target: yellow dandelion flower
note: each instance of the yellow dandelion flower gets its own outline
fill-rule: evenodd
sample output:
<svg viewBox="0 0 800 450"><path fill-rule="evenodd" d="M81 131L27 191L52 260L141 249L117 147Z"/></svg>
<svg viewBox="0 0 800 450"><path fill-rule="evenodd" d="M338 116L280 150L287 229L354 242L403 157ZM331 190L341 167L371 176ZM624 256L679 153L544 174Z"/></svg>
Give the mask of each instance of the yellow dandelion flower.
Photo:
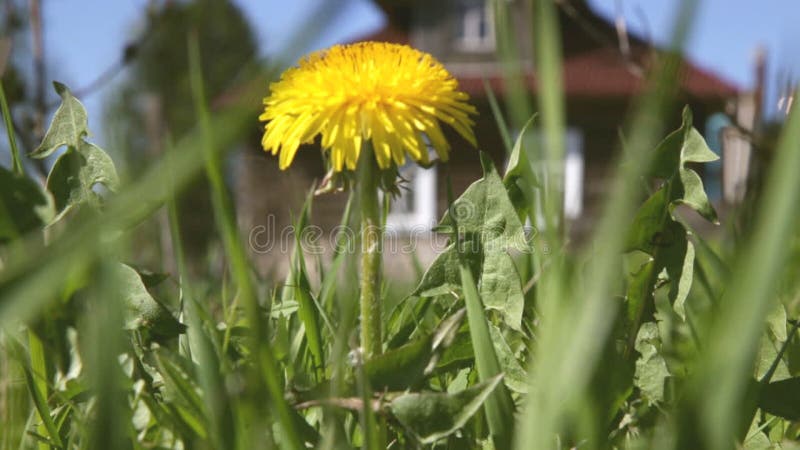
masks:
<svg viewBox="0 0 800 450"><path fill-rule="evenodd" d="M279 167L284 170L290 165L300 144L312 142L319 133L323 149L329 150L333 171L355 170L363 142L371 140L378 165L383 169L404 164L406 153L415 161L428 163L428 141L441 159L447 161L450 147L441 130L439 121L449 125L475 147L476 143L472 128L474 123L469 117L477 111L467 101L467 94L458 90L458 83L434 57L404 45L372 42L339 45L312 54L301 60L298 65L285 71L279 81L271 84L271 93L264 101L265 109L258 119L266 122L262 143L263 148L275 155L279 153Z"/></svg>

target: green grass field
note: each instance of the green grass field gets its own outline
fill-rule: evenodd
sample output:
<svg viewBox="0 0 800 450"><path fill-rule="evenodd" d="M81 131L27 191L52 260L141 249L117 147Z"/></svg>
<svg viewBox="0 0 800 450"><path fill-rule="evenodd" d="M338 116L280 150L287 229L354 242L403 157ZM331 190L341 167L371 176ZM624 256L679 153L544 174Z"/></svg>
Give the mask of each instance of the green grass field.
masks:
<svg viewBox="0 0 800 450"><path fill-rule="evenodd" d="M0 449L259 449L264 448L607 449L800 449L800 276L800 243L797 223L800 200L800 110L787 115L761 184L709 242L694 232L675 209L682 204L710 223L718 221L695 168L716 158L695 127L690 109L683 109L680 129L665 129L683 107L672 102L681 45L691 24L692 4L687 2L671 50L664 52L621 135L619 165L600 219L587 243L576 250L566 245L558 187L536 180L533 160L553 164L563 159L565 119L558 26L552 1L535 1L535 56L541 95L534 101L512 89L513 113L507 118L495 101L493 108L498 124L528 122L517 142L508 143L509 166L503 171L482 155L483 176L451 203L438 228L451 243L409 287L385 273L375 298L380 302L378 351L371 355L360 346L359 254L338 249L329 260L303 253L300 238L294 241L288 277L278 281L260 279L251 264L222 172L229 145L257 124L259 103L274 72L258 74L258 89L219 109L209 110L196 45L189 45L195 129L167 144L167 153L136 178L121 183L112 159L89 139L86 111L65 85L55 84L62 101L40 146L29 156L42 159L63 149L43 184L16 162L0 174ZM134 265L142 225L165 226L175 243L182 242L175 196L200 176L209 182L219 249L203 261L189 261L180 244L174 247L176 274ZM354 190L341 225L358 228L358 212L366 201ZM294 218L298 235L307 227L319 197L310 196ZM545 228L529 240L522 229L527 218L537 224L536 211L544 211ZM523 145L534 128L546 136L547 146ZM503 56L513 60L510 34L505 34ZM11 132L8 147L19 154ZM165 210L169 221L155 220Z"/></svg>

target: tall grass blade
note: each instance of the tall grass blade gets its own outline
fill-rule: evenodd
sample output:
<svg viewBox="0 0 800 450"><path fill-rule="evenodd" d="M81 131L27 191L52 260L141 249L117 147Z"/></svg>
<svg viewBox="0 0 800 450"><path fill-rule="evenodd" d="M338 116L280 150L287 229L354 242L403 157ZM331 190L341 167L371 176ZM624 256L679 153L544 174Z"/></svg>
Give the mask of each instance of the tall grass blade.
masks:
<svg viewBox="0 0 800 450"><path fill-rule="evenodd" d="M462 263L459 270L463 289L471 338L480 381L487 382L502 373L490 334L484 311L471 270L466 263ZM500 383L487 398L484 404L487 420L496 449L509 448L513 434L514 426L514 406L510 394L504 384Z"/></svg>
<svg viewBox="0 0 800 450"><path fill-rule="evenodd" d="M127 399L124 393L123 373L119 361L119 355L124 352L123 343L127 337L123 330L123 321L122 302L119 294L121 283L114 270L114 265L119 264L109 259L101 260L96 266L100 274L100 282L92 288L90 300L94 314L91 320L86 318L83 328L88 346L88 357L86 363L86 374L96 402L89 431L91 443L88 448L113 450L127 448L126 437L130 426L131 414L127 406Z"/></svg>
<svg viewBox="0 0 800 450"><path fill-rule="evenodd" d="M203 139L202 147L205 155L206 173L212 186L212 203L218 228L222 234L224 247L229 258L232 272L237 284L241 301L246 309L251 332L252 354L263 378L281 430L281 443L286 448L297 449L302 448L301 441L295 429L291 411L283 396L283 391L277 366L268 345L266 345L267 335L264 329L246 255L237 228L233 210L225 184L219 152L214 149L215 143L204 91L197 36L193 35L189 39L190 78L195 106Z"/></svg>
<svg viewBox="0 0 800 450"><path fill-rule="evenodd" d="M503 143L507 155L511 155L513 145L512 141L505 118L490 83L485 78L483 81L484 89L492 114L494 118Z"/></svg>
<svg viewBox="0 0 800 450"><path fill-rule="evenodd" d="M11 152L12 168L17 174L24 174L24 167L21 160L19 149L17 145L14 126L2 81L0 79L0 110L2 113L9 143L9 147Z"/></svg>
<svg viewBox="0 0 800 450"><path fill-rule="evenodd" d="M531 388L515 445L519 449L553 447L576 405L584 399L589 380L594 372L616 316L618 303L611 295L619 269L620 256L634 208L640 174L649 166L657 140L663 128L662 118L670 105L676 85L679 58L676 53L682 46L693 17L694 1L688 0L682 2L674 31L673 53L666 55L664 66L653 75L651 91L643 98L631 123L629 147L636 150L628 153L611 186L609 199L594 235L590 261L583 271L583 280L569 296L564 292L563 297L543 299L549 306L542 314L542 322L531 370Z"/></svg>
<svg viewBox="0 0 800 450"><path fill-rule="evenodd" d="M766 184L752 234L732 271L731 284L721 302L721 307L713 324L708 347L700 361L699 375L690 394L702 394L702 401L690 404L690 410L696 409L699 416L703 444L712 449L731 448L734 437L741 440L749 424L742 424L742 415L747 409L745 402L746 389L752 374L752 367L767 315L777 300L774 289L789 250L786 244L795 230L800 199L800 180L795 173L800 164L800 108L794 108L785 125Z"/></svg>
<svg viewBox="0 0 800 450"><path fill-rule="evenodd" d="M523 75L523 65L527 55L523 55L517 45L518 37L510 16L510 7L509 2L501 0L491 0L494 13L496 41L506 92L505 99L509 113L510 123L513 130L519 130L533 113L530 97L526 85L526 81Z"/></svg>
<svg viewBox="0 0 800 450"><path fill-rule="evenodd" d="M11 337L7 336L6 341L11 350L21 366L24 374L25 383L33 401L34 406L39 418L42 422L49 442L58 447L63 447L63 443L58 431L58 429L52 418L51 411L46 398L47 392L45 383L43 391L41 384L41 380L37 380L37 376L23 346Z"/></svg>
<svg viewBox="0 0 800 450"><path fill-rule="evenodd" d="M311 294L311 288L307 274L302 241L308 223L313 196L311 192L307 197L301 213L295 227L295 243L292 258L290 272L287 278L287 286L283 289L288 291L288 296L298 302L298 315L304 325L305 337L311 354L314 371L321 380L324 359L320 323L320 314Z"/></svg>
<svg viewBox="0 0 800 450"><path fill-rule="evenodd" d="M561 36L555 2L551 0L534 0L533 17L535 66L537 75L537 88L539 111L543 128L544 143L541 155L547 171L547 179L545 185L544 207L546 230L552 248L559 248L563 226L562 208L563 198L563 180L565 148L565 124L564 89L562 78Z"/></svg>

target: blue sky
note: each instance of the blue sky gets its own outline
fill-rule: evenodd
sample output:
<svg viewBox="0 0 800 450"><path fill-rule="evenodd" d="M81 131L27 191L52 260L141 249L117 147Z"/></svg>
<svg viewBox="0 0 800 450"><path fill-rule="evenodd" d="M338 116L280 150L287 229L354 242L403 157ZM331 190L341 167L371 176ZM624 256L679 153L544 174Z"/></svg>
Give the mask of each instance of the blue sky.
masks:
<svg viewBox="0 0 800 450"><path fill-rule="evenodd" d="M746 89L754 85L754 61L757 48L762 47L767 53L768 73L767 79L768 98L776 98L775 85L786 70L800 75L800 29L797 25L800 18L800 3L796 0L700 0L696 22L686 49L691 59L697 64ZM621 9L629 29L641 36L649 36L657 43L668 43L670 29L677 1L673 0L588 0L601 15L613 20ZM768 114L775 111L775 102L771 101L765 106Z"/></svg>
<svg viewBox="0 0 800 450"><path fill-rule="evenodd" d="M696 62L745 88L753 83L753 55L760 44L767 49L771 66L770 78L777 78L777 65L800 71L800 30L796 25L800 14L800 3L796 0L703 0L700 6L698 19L688 46L689 55ZM142 23L147 0L45 0L44 8L45 41L51 76L77 89L86 85L118 58L127 41L134 35ZM258 33L262 55L274 57L282 52L297 53L297 49L291 49L292 42L309 33L308 18L326 2L340 1L342 7L328 17L330 24L322 29L314 26L310 31L315 38L303 50L319 48L366 33L381 26L383 18L377 8L368 0L234 0L245 12ZM589 0L590 4L602 15L613 19L620 8L631 31L660 43L667 42L677 0ZM108 89L102 89L83 99L89 111L90 120L102 114L102 99ZM102 146L102 131L93 126L94 133Z"/></svg>

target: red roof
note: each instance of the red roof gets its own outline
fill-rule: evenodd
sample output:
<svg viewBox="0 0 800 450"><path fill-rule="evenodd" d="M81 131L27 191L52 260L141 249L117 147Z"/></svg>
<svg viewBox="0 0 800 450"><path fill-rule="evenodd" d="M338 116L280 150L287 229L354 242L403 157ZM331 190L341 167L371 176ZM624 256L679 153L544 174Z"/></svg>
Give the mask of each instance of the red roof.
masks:
<svg viewBox="0 0 800 450"><path fill-rule="evenodd" d="M354 40L354 42L368 41L387 42L410 45L410 39L408 33L388 23L384 27L374 32L360 38Z"/></svg>
<svg viewBox="0 0 800 450"><path fill-rule="evenodd" d="M616 50L608 48L597 48L597 49L570 57L564 61L563 70L564 87L566 95L578 97L622 97L638 95L644 90L646 82L645 78L625 62ZM689 95L700 98L725 98L735 96L738 91L737 87L688 62L682 70L682 86ZM476 97L484 94L483 79L486 78L496 92L503 92L504 88L502 76L496 75L486 76L461 76L455 74L463 90ZM537 90L536 78L533 73L528 73L525 78L533 93Z"/></svg>
<svg viewBox="0 0 800 450"><path fill-rule="evenodd" d="M565 93L569 96L584 97L622 97L633 96L642 92L645 85L645 79L626 63L616 49L599 46L590 50L571 55L564 60L563 68ZM734 85L709 72L698 67L690 62L686 62L682 72L682 86L689 95L699 98L727 98L737 95L739 89ZM480 75L452 73L459 81L461 88L473 96L484 96L483 80L487 79L495 91L501 93L505 90L502 76L495 74ZM408 44L410 40L407 33L391 25L387 26L355 41L381 41ZM528 86L535 92L537 88L534 73L528 73L526 77Z"/></svg>

